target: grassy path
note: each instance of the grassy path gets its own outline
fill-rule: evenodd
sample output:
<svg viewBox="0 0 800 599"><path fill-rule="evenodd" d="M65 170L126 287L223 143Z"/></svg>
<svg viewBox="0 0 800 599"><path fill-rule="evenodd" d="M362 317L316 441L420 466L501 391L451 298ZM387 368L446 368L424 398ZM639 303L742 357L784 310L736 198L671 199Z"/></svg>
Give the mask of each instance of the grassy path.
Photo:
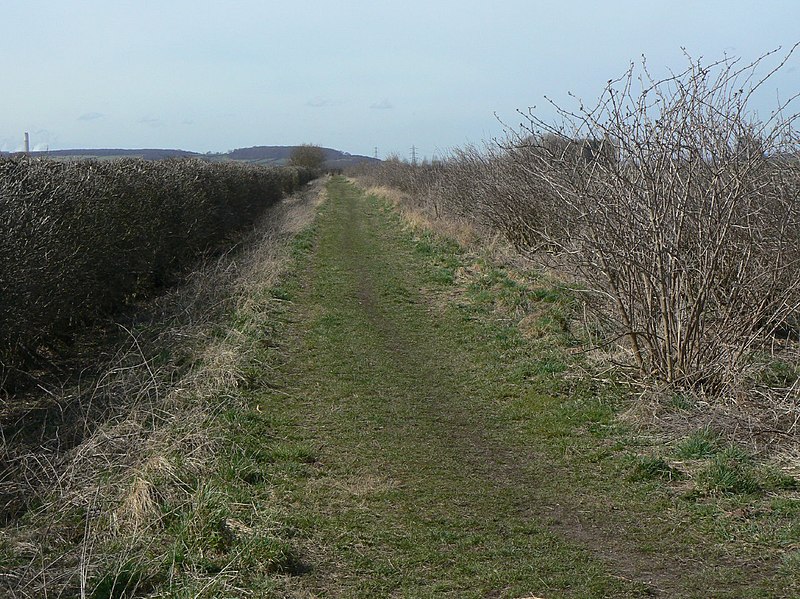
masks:
<svg viewBox="0 0 800 599"><path fill-rule="evenodd" d="M487 267L477 284L459 285L460 272L475 265L453 245L431 237L411 238L393 211L339 178L333 180L316 226L296 241L297 272L272 294L283 301L276 337L286 342L269 350L272 371L251 387L252 412L238 423L238 439L257 499L275 523L276 532L291 548L273 568L284 574L262 579L260 593L277 596L372 597L508 597L781 596L751 579L763 565L698 542L705 532L676 510L669 493L623 480L620 451L610 440L613 398L568 375L571 368L558 324L559 290L542 287L531 294ZM541 302L541 341L526 340L493 309L499 300Z"/></svg>

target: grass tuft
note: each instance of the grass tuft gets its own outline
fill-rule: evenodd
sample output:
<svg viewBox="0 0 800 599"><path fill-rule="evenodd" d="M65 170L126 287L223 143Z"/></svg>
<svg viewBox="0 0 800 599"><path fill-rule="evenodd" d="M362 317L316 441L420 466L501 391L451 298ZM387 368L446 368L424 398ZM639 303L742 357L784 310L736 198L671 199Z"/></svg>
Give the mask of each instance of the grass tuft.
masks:
<svg viewBox="0 0 800 599"><path fill-rule="evenodd" d="M733 447L721 451L713 457L707 467L700 472L697 477L698 488L703 492L710 495L727 494L759 494L763 490L753 466L740 449Z"/></svg>
<svg viewBox="0 0 800 599"><path fill-rule="evenodd" d="M138 596L142 596L152 592L158 582L158 578L150 576L140 565L131 561L127 561L119 566L105 573L94 583L91 599L128 599Z"/></svg>
<svg viewBox="0 0 800 599"><path fill-rule="evenodd" d="M681 480L685 478L684 473L670 465L662 457L646 456L638 458L629 475L629 479L633 481L666 480L666 481Z"/></svg>
<svg viewBox="0 0 800 599"><path fill-rule="evenodd" d="M686 459L700 459L712 457L721 449L720 436L709 428L705 427L692 433L681 442L677 448L677 453L678 457Z"/></svg>

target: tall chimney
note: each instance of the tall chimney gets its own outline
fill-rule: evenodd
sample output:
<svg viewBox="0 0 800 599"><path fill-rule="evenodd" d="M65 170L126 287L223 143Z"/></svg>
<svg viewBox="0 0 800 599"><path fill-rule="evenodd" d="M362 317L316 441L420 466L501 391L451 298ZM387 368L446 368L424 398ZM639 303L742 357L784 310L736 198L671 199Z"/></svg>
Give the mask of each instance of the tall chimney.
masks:
<svg viewBox="0 0 800 599"><path fill-rule="evenodd" d="M24 138L24 151L26 155L30 153L30 146L29 133L25 131Z"/></svg>

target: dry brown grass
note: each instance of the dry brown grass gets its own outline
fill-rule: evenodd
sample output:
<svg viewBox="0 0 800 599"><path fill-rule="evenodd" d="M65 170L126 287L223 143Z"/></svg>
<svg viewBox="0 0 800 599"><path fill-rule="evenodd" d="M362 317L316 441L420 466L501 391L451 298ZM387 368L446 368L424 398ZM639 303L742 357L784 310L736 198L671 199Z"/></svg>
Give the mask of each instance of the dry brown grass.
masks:
<svg viewBox="0 0 800 599"><path fill-rule="evenodd" d="M82 440L67 450L47 438L41 448L21 435L2 441L0 487L16 489L29 508L15 514L8 513L0 534L0 563L9 565L0 581L0 591L13 597L74 596L88 594L97 575L121 564L138 564L163 551L162 524L165 504L173 511L201 511L205 497L201 480L214 468L222 436L216 414L237 401L236 390L245 380L253 336L246 335L248 327L256 327L264 299L258 292L275 284L287 264L288 243L296 233L309 225L324 194L320 181L271 209L240 247L191 274L186 283L143 307L132 323L120 323L126 332L124 343L108 354L107 363L94 378L45 393L46 400L76 414L75 422L64 422L64 427L83 427ZM231 577L223 570L212 585L208 573L197 573L199 588L213 589ZM43 425L37 431L43 435L52 430ZM235 313L235 326L229 323Z"/></svg>
<svg viewBox="0 0 800 599"><path fill-rule="evenodd" d="M412 229L432 231L454 240L465 249L478 251L500 263L519 260L523 257L504 238L500 233L491 230L474 221L435 211L427 204L402 191L386 186L363 186L357 178L351 181L366 188L367 193L384 199L397 209Z"/></svg>

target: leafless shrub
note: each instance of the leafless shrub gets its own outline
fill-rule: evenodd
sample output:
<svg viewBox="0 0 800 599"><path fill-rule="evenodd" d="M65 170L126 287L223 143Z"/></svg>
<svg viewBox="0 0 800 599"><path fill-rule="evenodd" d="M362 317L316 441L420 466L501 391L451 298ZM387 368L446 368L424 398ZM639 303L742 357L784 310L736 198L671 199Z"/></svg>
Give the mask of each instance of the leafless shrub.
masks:
<svg viewBox="0 0 800 599"><path fill-rule="evenodd" d="M545 188L553 207L548 219L564 218L565 226L555 231L538 227L542 240L570 256L584 279L607 298L617 316L618 331L627 338L640 373L678 385L716 392L738 381L757 350L780 328L794 326L800 304L797 243L800 238L800 202L796 193L798 182L797 139L792 128L794 117L784 115L784 105L763 123L748 111L748 100L764 81L753 78L766 56L746 66L731 58L706 66L694 60L685 72L656 82L644 66L609 84L597 106L573 113L559 109L564 124L555 128L528 112L528 126L510 136L506 145L516 178Z"/></svg>

